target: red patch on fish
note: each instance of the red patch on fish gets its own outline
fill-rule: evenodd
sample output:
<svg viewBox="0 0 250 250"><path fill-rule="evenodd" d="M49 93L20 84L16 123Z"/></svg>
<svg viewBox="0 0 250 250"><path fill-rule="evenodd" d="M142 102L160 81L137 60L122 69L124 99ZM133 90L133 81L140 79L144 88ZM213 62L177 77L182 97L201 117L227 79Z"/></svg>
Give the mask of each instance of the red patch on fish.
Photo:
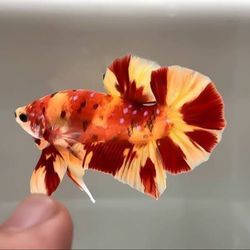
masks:
<svg viewBox="0 0 250 250"><path fill-rule="evenodd" d="M118 82L116 86L116 89L120 92L124 99L128 100L129 102L136 103L144 103L148 101L147 95L143 95L143 87L136 88L136 82L130 82L129 77L129 65L131 57L130 55L125 57L116 59L109 67L110 70L114 73L116 77Z"/></svg>
<svg viewBox="0 0 250 250"><path fill-rule="evenodd" d="M187 103L182 106L181 112L183 115L183 120L188 124L201 127L201 128L214 129L220 130L224 128L225 124L223 116L223 103L221 98L212 83L209 83L206 87L200 94L199 96L192 101Z"/></svg>
<svg viewBox="0 0 250 250"><path fill-rule="evenodd" d="M87 151L83 160L83 167L86 163L86 158L88 154L92 152L94 154L93 155L89 163L89 168L101 171L115 175L119 170L122 166L125 159L124 152L127 149L132 149L133 145L126 141L113 140L105 143L101 143L93 144L89 143L85 145L84 144L84 149ZM129 154L128 160L131 161L135 155L131 154L130 156Z"/></svg>
<svg viewBox="0 0 250 250"><path fill-rule="evenodd" d="M154 94L157 102L161 105L163 105L166 103L167 87L167 75L168 69L166 68L161 68L157 70L152 72L151 79L151 87Z"/></svg>
<svg viewBox="0 0 250 250"><path fill-rule="evenodd" d="M190 166L187 164L185 156L183 152L180 147L173 142L169 137L164 137L164 138L157 140L158 149L159 149L162 159L164 165L166 170L173 174L177 174L182 172L186 172L191 170Z"/></svg>
<svg viewBox="0 0 250 250"><path fill-rule="evenodd" d="M155 182L156 172L155 167L150 158L148 158L144 166L141 167L140 172L140 177L145 189L144 188L144 192L149 194L156 198L160 197L159 196L159 193Z"/></svg>
<svg viewBox="0 0 250 250"><path fill-rule="evenodd" d="M217 141L217 139L215 135L210 132L202 130L195 130L191 132L186 132L186 135L191 139L195 146L196 144L194 143L196 143L206 150L207 152L211 152L215 145L216 145Z"/></svg>
<svg viewBox="0 0 250 250"><path fill-rule="evenodd" d="M45 148L35 168L35 170L37 170L42 167L45 167L45 178L44 180L48 195L50 195L55 191L58 186L60 182L60 179L57 173L55 172L54 167L54 163L57 155L59 154L53 145L49 146L50 147Z"/></svg>

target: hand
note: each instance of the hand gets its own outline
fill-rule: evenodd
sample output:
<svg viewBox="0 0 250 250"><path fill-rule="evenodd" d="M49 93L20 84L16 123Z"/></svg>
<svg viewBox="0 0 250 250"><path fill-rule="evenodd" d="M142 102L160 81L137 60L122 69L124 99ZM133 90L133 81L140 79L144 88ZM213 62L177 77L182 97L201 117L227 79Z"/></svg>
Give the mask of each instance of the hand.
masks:
<svg viewBox="0 0 250 250"><path fill-rule="evenodd" d="M45 195L37 194L33 194L22 201L11 216L0 227L0 249L26 249L30 248L35 249L46 249L50 248L61 249L69 249L71 248L73 232L73 227L71 218L66 208L61 204Z"/></svg>

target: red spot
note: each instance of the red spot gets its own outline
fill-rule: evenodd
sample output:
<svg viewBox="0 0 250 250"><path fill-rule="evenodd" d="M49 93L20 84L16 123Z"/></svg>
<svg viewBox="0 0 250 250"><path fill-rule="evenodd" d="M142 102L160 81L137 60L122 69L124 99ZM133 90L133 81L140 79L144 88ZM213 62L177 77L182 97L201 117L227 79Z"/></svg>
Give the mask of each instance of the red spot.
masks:
<svg viewBox="0 0 250 250"><path fill-rule="evenodd" d="M41 140L37 138L34 138L35 143L38 145L42 144L41 143Z"/></svg>
<svg viewBox="0 0 250 250"><path fill-rule="evenodd" d="M103 143L93 144L89 143L83 146L86 151L86 154L84 159L83 160L83 168L85 165L86 158L88 153L92 152L93 154L89 164L89 168L93 169L114 175L117 173L122 166L124 161L125 156L124 155L124 150L127 149L132 149L133 145L128 142L124 141L123 141L114 140ZM133 157L131 154L129 158Z"/></svg>
<svg viewBox="0 0 250 250"><path fill-rule="evenodd" d="M217 141L217 139L215 135L207 131L201 130L196 130L191 132L186 132L186 135L190 138L194 145L195 145L196 142L198 144L208 152L211 152L215 145L216 145Z"/></svg>
<svg viewBox="0 0 250 250"><path fill-rule="evenodd" d="M82 102L80 107L83 108L86 106L86 101L84 101Z"/></svg>
<svg viewBox="0 0 250 250"><path fill-rule="evenodd" d="M60 115L61 118L64 119L66 115L66 112L63 110Z"/></svg>
<svg viewBox="0 0 250 250"><path fill-rule="evenodd" d="M91 138L93 140L91 141L95 141L94 142L98 140L98 135L94 134L93 134Z"/></svg>
<svg viewBox="0 0 250 250"><path fill-rule="evenodd" d="M131 56L129 55L124 57L116 59L109 67L109 68L115 75L118 81L118 85L117 83L116 88L121 94L121 96L133 103L145 103L148 99L147 95L143 95L143 87L137 88L136 86L136 82L130 82L129 77L129 70L128 72Z"/></svg>
<svg viewBox="0 0 250 250"><path fill-rule="evenodd" d="M54 164L56 157L56 155L59 155L58 151L51 145L43 150L42 153L42 154L35 168L35 170L39 170L38 169L45 166L45 178L44 180L48 195L50 195L55 191L58 186L60 182L60 179L58 175L55 171L54 168Z"/></svg>
<svg viewBox="0 0 250 250"><path fill-rule="evenodd" d="M169 137L164 137L164 138L157 140L158 149L159 149L162 159L164 166L166 170L173 174L176 174L189 171L191 169L185 160L185 156L180 147L173 142Z"/></svg>
<svg viewBox="0 0 250 250"><path fill-rule="evenodd" d="M157 102L158 103L163 106L166 102L167 88L167 76L168 68L160 68L160 69L153 71L151 75L151 83L150 81L151 88L153 92Z"/></svg>
<svg viewBox="0 0 250 250"><path fill-rule="evenodd" d="M159 196L159 193L155 182L156 172L155 167L150 158L148 158L145 164L140 170L140 177L142 182L144 186L144 192L151 195L156 198L160 197Z"/></svg>
<svg viewBox="0 0 250 250"><path fill-rule="evenodd" d="M77 111L79 113L81 113L82 109L85 108L86 104L86 101L85 100L81 102L80 106Z"/></svg>
<svg viewBox="0 0 250 250"><path fill-rule="evenodd" d="M87 129L91 122L87 120L84 120L82 123L83 131L85 132Z"/></svg>
<svg viewBox="0 0 250 250"><path fill-rule="evenodd" d="M43 134L43 138L49 142L51 141L51 129L45 129L45 130Z"/></svg>
<svg viewBox="0 0 250 250"><path fill-rule="evenodd" d="M97 109L99 105L96 103L93 105L93 109Z"/></svg>
<svg viewBox="0 0 250 250"><path fill-rule="evenodd" d="M213 129L221 129L225 127L225 122L223 116L223 102L221 97L211 82L200 94L196 99L188 103L184 104L181 110L183 114L183 118L186 123L204 128Z"/></svg>

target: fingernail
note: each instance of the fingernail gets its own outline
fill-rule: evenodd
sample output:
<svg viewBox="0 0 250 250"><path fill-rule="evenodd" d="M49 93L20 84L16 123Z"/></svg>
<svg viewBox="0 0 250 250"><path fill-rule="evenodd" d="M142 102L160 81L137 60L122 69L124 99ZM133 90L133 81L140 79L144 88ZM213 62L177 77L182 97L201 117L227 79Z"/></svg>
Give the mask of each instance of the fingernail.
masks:
<svg viewBox="0 0 250 250"><path fill-rule="evenodd" d="M17 207L13 213L7 221L3 225L3 229L7 231L18 231L26 229L40 224L50 219L56 215L59 211L59 207L56 202L52 199L45 195L39 194L34 194L23 200Z"/></svg>

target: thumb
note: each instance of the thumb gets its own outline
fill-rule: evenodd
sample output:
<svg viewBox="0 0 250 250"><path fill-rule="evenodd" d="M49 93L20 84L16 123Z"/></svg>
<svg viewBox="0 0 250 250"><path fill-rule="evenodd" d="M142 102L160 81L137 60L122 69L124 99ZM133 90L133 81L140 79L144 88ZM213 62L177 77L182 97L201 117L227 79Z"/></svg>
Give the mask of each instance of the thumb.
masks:
<svg viewBox="0 0 250 250"><path fill-rule="evenodd" d="M66 208L61 204L45 195L39 194L32 194L21 202L7 221L0 226L0 248L11 249L16 248L28 249L26 248L39 249L53 248L60 249L67 249L71 248L73 231L72 220Z"/></svg>

